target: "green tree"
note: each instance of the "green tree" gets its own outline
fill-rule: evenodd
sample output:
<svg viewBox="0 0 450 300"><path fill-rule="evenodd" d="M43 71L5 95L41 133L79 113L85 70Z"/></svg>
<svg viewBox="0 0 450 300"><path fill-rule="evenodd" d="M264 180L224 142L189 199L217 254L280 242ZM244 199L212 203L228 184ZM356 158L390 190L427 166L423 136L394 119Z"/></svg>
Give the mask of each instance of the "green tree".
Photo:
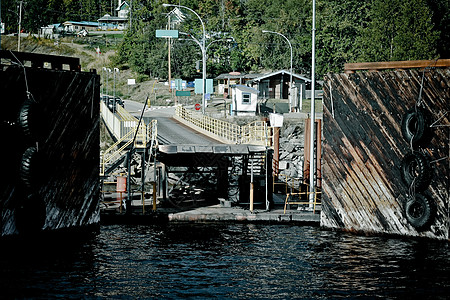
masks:
<svg viewBox="0 0 450 300"><path fill-rule="evenodd" d="M432 13L424 0L372 0L372 8L369 12L370 20L367 27L363 30L359 45L361 52L360 60L372 61L413 60L422 59L433 59L437 56L436 45L439 33L433 30Z"/></svg>
<svg viewBox="0 0 450 300"><path fill-rule="evenodd" d="M438 43L437 40L448 41L448 13L448 1L444 0L370 0L369 2L360 0L316 0L316 71L320 76L328 72L341 72L345 62L419 59L432 58L447 51L449 43ZM309 75L311 70L311 32L312 4L311 0L207 0L184 0L186 1L172 1L190 8L197 12L205 23L208 38L206 44L230 36L235 40L230 43L215 42L208 50L208 76L214 77L222 72L237 71L255 71L285 69L289 67L290 53L288 45L281 37L271 34L263 34L262 29L283 33L292 42L294 58L294 72ZM134 0L135 5L134 15L140 18L128 32L119 52L121 60L129 63L133 69L167 75L167 45L165 39L158 39L153 35L156 29L166 28L167 20L166 14L174 8L165 8L159 3L141 0ZM190 41L177 40L172 49L172 76L202 76L195 69L195 61L202 60L198 45ZM186 19L175 27L194 36L200 40L202 36L200 21L189 10L181 9Z"/></svg>
<svg viewBox="0 0 450 300"><path fill-rule="evenodd" d="M320 75L330 72L338 72L342 71L344 63L357 61L360 49L355 42L360 38L362 30L367 26L370 3L364 0L330 0L319 2L317 7L319 12L316 25L317 29L316 35L317 71Z"/></svg>
<svg viewBox="0 0 450 300"><path fill-rule="evenodd" d="M436 31L439 32L439 39L437 43L437 52L440 58L450 58L450 1L446 0L428 0L428 4L430 8L433 12L432 18L432 22Z"/></svg>

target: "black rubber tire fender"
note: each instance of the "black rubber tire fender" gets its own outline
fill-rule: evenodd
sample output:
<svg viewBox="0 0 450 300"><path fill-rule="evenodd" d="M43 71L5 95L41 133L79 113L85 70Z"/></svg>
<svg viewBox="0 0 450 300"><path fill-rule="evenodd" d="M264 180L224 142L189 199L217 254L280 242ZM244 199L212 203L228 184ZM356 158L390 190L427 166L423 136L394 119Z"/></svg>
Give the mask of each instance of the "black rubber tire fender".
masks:
<svg viewBox="0 0 450 300"><path fill-rule="evenodd" d="M403 136L410 145L412 139L412 144L415 145L423 144L430 140L431 136L431 129L429 125L429 119L428 115L426 111L420 108L413 108L408 110L403 117L402 122L401 128Z"/></svg>
<svg viewBox="0 0 450 300"><path fill-rule="evenodd" d="M48 130L47 125L47 120L43 116L43 110L42 106L38 103L31 100L27 99L22 105L19 112L18 119L18 123L21 130L26 139L31 142L41 141Z"/></svg>
<svg viewBox="0 0 450 300"><path fill-rule="evenodd" d="M24 134L27 138L31 139L33 138L32 127L31 122L32 124L31 117L33 108L33 102L29 100L26 100L23 104L20 110L18 120L20 127L21 127Z"/></svg>
<svg viewBox="0 0 450 300"><path fill-rule="evenodd" d="M26 187L31 189L33 186L35 182L35 175L34 177L36 165L35 162L37 158L37 149L34 147L30 147L25 150L25 151L22 156L19 173L22 181Z"/></svg>
<svg viewBox="0 0 450 300"><path fill-rule="evenodd" d="M414 180L414 185L415 191L419 192L423 191L428 188L433 176L434 170L430 163L430 158L426 155L418 151L414 151L403 158L401 165L401 172L402 178L406 185L410 187Z"/></svg>
<svg viewBox="0 0 450 300"><path fill-rule="evenodd" d="M435 204L427 197L421 194L416 194L415 197L410 199L406 202L405 209L406 218L411 225L419 231L426 229L430 225L434 219L436 211Z"/></svg>

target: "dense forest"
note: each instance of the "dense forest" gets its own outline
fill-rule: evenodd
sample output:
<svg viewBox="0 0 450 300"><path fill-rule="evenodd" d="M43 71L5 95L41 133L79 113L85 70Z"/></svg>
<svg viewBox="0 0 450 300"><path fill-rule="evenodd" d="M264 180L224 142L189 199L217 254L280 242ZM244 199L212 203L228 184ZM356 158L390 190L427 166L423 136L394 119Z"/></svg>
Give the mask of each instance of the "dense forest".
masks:
<svg viewBox="0 0 450 300"><path fill-rule="evenodd" d="M154 37L156 29L177 29L185 34L171 41L172 75L184 78L200 77L197 61L201 60L201 51L194 39L201 41L202 27L199 18L188 9L162 6L166 2L182 5L194 10L206 25L207 65L208 77L231 71L256 72L263 70L290 69L290 49L288 43L280 35L261 32L265 30L281 33L291 42L293 50L293 68L295 73L310 75L311 65L312 0L189 0L175 1L127 0L131 6L131 26L126 32L113 63L118 66L126 65L140 73L167 79L168 59L168 39ZM341 72L345 62L409 60L424 59L450 58L450 1L444 0L316 0L316 69L319 76L331 72ZM118 0L28 0L24 5L22 28L27 32L37 32L41 26L64 21L95 21L105 14L114 15ZM17 26L18 0L1 0L2 21L6 23L7 32L15 32Z"/></svg>

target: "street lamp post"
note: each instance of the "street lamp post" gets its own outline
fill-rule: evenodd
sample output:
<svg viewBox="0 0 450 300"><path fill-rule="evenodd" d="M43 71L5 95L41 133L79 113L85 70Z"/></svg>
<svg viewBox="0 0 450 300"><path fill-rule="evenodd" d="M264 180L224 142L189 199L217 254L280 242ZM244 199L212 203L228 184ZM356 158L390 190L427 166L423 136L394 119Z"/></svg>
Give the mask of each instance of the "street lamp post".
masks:
<svg viewBox="0 0 450 300"><path fill-rule="evenodd" d="M293 80L292 75L293 69L293 51L291 43L288 38L284 35L280 33L266 30L262 30L263 33L271 33L279 35L283 37L287 42L290 48L290 78L289 97L289 111L291 111L292 99L292 94Z"/></svg>
<svg viewBox="0 0 450 300"><path fill-rule="evenodd" d="M201 45L202 55L203 68L202 75L202 85L203 83L202 92L202 114L205 114L205 110L206 100L205 96L206 92L206 52L205 43L206 37L205 30L205 26L203 21L197 13L193 10L192 9L185 6L164 3L162 7L177 7L186 9L190 11L196 15L200 21L202 26L202 41Z"/></svg>
<svg viewBox="0 0 450 300"><path fill-rule="evenodd" d="M189 37L201 48L202 48L202 44L193 36L187 33L183 32L179 32L179 34L188 36ZM221 39L215 40L210 43L206 46L205 50L206 54L208 49L213 43L217 42L224 41L231 41L234 39L223 38L225 39Z"/></svg>

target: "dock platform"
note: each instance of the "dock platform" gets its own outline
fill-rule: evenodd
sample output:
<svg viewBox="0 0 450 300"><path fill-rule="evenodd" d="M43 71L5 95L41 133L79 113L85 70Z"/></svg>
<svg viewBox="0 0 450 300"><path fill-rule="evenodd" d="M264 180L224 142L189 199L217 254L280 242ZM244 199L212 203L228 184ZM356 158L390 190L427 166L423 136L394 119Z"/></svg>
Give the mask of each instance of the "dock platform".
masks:
<svg viewBox="0 0 450 300"><path fill-rule="evenodd" d="M285 214L283 209L274 209L269 211L256 209L252 212L248 209L237 206L229 207L224 207L219 204L183 210L168 208L158 208L156 212L152 211L150 206L146 207L145 212L142 211L142 206L133 206L132 213L120 212L116 209L112 210L102 210L101 215L101 222L104 224L156 224L182 222L204 223L213 222L232 222L255 223L282 224L312 225L319 226L320 222L320 211L313 212L308 210L297 210L295 209L287 210Z"/></svg>
<svg viewBox="0 0 450 300"><path fill-rule="evenodd" d="M197 208L192 210L168 214L168 218L169 222L252 222L282 223L313 224L320 225L320 214L309 211L294 210L290 210L284 213L283 209L276 209L268 211L262 210L254 210L252 213L250 210L238 207L233 207L229 208L218 205L211 206Z"/></svg>

